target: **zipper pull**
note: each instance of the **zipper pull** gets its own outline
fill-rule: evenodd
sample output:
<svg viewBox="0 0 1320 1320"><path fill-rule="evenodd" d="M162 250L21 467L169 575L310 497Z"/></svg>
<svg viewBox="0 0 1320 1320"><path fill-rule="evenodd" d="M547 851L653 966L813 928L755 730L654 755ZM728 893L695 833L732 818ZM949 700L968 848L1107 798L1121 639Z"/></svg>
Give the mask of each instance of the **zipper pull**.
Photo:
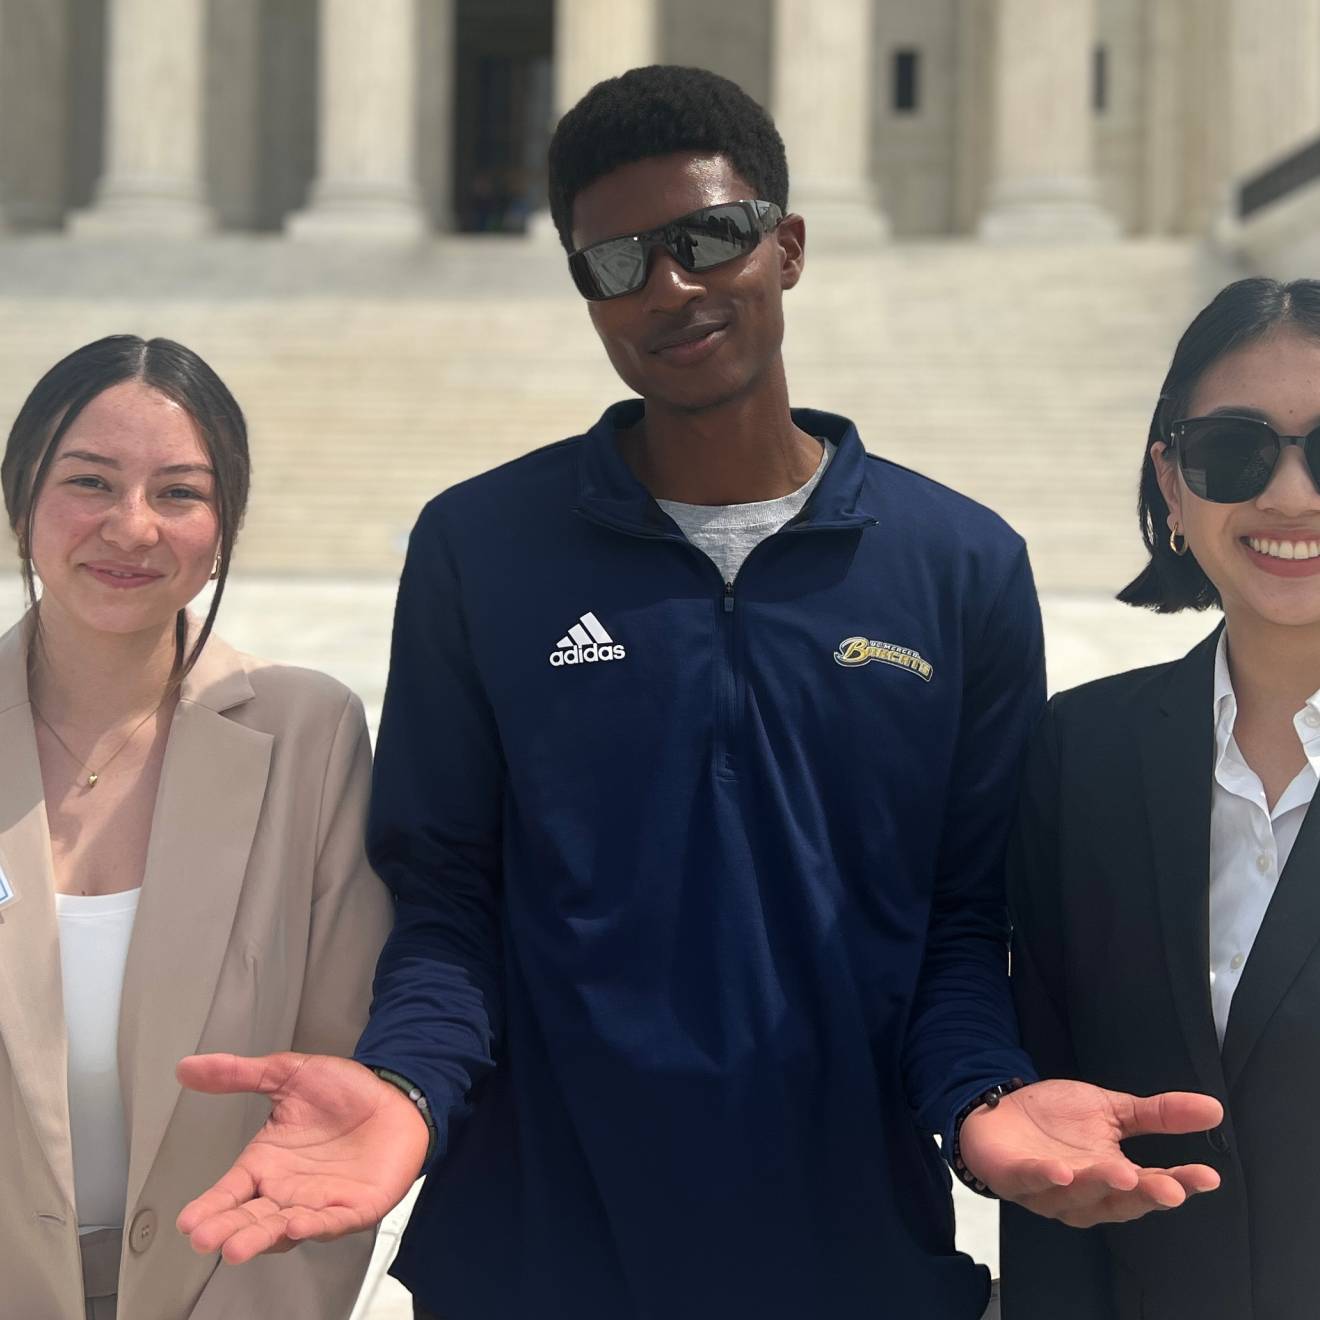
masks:
<svg viewBox="0 0 1320 1320"><path fill-rule="evenodd" d="M724 587L723 608L725 613L732 613L734 609L734 588L732 582L726 582Z"/></svg>

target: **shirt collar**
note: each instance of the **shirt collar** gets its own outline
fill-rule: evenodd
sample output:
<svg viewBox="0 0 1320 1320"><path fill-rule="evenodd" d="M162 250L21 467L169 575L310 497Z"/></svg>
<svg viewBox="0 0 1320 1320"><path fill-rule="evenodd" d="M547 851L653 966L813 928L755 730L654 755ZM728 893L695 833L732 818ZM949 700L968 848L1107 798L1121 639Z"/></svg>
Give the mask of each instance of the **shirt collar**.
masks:
<svg viewBox="0 0 1320 1320"><path fill-rule="evenodd" d="M1213 704L1215 735L1215 768L1217 774L1230 745L1236 718L1237 706L1227 659L1227 628L1220 630L1215 656L1213 691Z"/></svg>
<svg viewBox="0 0 1320 1320"><path fill-rule="evenodd" d="M1244 761L1233 737L1237 711L1237 705L1227 658L1227 628L1221 630L1216 649L1213 694L1215 741L1215 779L1225 787L1241 793L1251 781L1259 788L1259 779ZM1316 690L1294 716L1293 726L1312 772L1320 779L1320 690ZM1292 785L1275 805L1275 816L1295 803Z"/></svg>

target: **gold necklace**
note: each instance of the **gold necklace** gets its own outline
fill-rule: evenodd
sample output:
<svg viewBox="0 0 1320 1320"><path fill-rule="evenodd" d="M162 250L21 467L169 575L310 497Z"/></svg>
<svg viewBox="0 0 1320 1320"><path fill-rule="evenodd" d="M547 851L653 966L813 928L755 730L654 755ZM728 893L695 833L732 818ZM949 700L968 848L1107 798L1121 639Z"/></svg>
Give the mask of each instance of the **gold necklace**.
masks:
<svg viewBox="0 0 1320 1320"><path fill-rule="evenodd" d="M164 703L163 699L137 723L116 750L103 762L99 770L94 770L71 749L51 723L30 698L30 703L34 712L69 756L79 764L88 774L86 786L89 790L94 787L105 769L126 747L141 727L160 710Z"/></svg>

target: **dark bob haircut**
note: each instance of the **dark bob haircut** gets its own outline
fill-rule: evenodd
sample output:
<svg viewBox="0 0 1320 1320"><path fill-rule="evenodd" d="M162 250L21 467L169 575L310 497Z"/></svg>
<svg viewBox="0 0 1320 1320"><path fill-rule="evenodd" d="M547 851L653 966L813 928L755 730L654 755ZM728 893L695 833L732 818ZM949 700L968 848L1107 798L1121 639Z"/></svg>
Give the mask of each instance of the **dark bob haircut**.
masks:
<svg viewBox="0 0 1320 1320"><path fill-rule="evenodd" d="M1285 284L1266 278L1246 278L1228 285L1195 317L1179 341L1156 405L1147 437L1139 487L1138 512L1142 537L1151 558L1145 569L1117 595L1121 602L1169 614L1186 609L1203 610L1221 605L1219 593L1190 552L1180 557L1173 552L1168 537L1169 509L1158 483L1150 446L1167 440L1170 425L1188 416L1192 396L1203 376L1220 358L1279 329L1291 327L1320 341L1320 280L1299 280Z"/></svg>
<svg viewBox="0 0 1320 1320"><path fill-rule="evenodd" d="M788 170L783 142L768 113L733 82L707 70L677 66L654 65L635 69L595 85L559 122L549 147L549 198L552 217L565 250L572 252L572 211L578 193L598 179L625 164L682 151L724 156L762 198L788 211Z"/></svg>
<svg viewBox="0 0 1320 1320"><path fill-rule="evenodd" d="M29 394L11 428L0 469L0 478L9 524L16 537L30 603L38 605L30 550L32 516L60 442L80 413L102 392L125 381L139 381L180 405L195 424L213 470L220 535L216 583L210 610L189 653L185 657L186 617L181 609L176 620L175 683L193 667L210 634L221 600L237 535L246 509L250 480L250 464L245 421L239 406L218 376L195 352L169 339L114 335L80 347L49 369Z"/></svg>

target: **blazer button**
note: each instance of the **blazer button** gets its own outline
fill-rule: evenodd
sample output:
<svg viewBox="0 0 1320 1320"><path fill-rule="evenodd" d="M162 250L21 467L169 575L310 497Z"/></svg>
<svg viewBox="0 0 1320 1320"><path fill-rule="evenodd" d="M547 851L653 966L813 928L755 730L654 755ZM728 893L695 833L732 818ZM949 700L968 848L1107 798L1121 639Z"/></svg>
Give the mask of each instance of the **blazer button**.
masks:
<svg viewBox="0 0 1320 1320"><path fill-rule="evenodd" d="M1224 1154L1228 1152L1230 1145L1229 1138L1221 1126L1207 1132L1206 1137L1209 1145L1216 1153Z"/></svg>
<svg viewBox="0 0 1320 1320"><path fill-rule="evenodd" d="M155 1239L157 1228L157 1219L153 1210L146 1209L139 1212L132 1221L129 1234L130 1250L135 1254L143 1254Z"/></svg>

